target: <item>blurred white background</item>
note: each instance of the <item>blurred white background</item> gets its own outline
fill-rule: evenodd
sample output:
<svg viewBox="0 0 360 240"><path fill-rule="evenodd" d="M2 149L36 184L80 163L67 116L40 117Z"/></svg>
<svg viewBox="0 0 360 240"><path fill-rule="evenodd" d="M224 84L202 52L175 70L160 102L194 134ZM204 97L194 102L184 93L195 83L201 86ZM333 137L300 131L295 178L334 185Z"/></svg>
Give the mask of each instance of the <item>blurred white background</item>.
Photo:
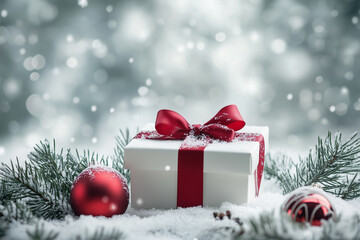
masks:
<svg viewBox="0 0 360 240"><path fill-rule="evenodd" d="M56 139L58 147L88 149L107 155L111 154L115 144L114 137L120 129L140 127L147 122L153 122L159 109L168 108L179 112L192 123L204 123L226 104L236 104L248 125L268 125L270 129L270 145L273 150L304 152L314 144L318 135L325 136L328 131L342 130L347 137L352 132L359 130L360 122L360 33L360 1L309 1L221 0L194 1L190 0L156 1L121 1L109 0L99 1L53 0L1 0L0 5L0 162L19 156L22 160L37 142L44 139Z"/></svg>

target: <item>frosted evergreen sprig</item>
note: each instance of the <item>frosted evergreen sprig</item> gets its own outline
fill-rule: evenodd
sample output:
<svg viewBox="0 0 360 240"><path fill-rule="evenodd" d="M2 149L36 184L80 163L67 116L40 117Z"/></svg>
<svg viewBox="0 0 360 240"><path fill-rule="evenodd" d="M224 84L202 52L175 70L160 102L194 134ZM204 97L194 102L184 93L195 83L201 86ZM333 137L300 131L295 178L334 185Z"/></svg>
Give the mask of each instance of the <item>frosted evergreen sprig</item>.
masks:
<svg viewBox="0 0 360 240"><path fill-rule="evenodd" d="M34 151L28 155L29 161L25 162L23 167L18 160L7 165L3 164L0 170L0 175L2 179L6 179L5 185L9 192L10 196L10 200L14 201L22 199L26 199L26 204L35 216L42 217L46 219L60 219L71 212L69 201L69 194L71 187L73 181L80 172L93 160L88 158L95 156L85 152L81 157L77 151L75 156L71 154L69 149L65 155L62 149L57 154L54 140L52 145L47 140L35 146ZM99 162L106 163L106 159L101 158Z"/></svg>
<svg viewBox="0 0 360 240"><path fill-rule="evenodd" d="M28 238L29 236L29 240L56 240L59 234L59 233L52 230L46 230L44 226L44 224L41 224L37 223L32 231L30 230L28 230L26 231Z"/></svg>
<svg viewBox="0 0 360 240"><path fill-rule="evenodd" d="M360 171L360 140L355 133L347 140L343 143L341 133L336 133L333 141L330 131L327 137L323 139L319 137L318 142L315 146L314 150L310 150L308 156L304 158L299 158L298 162L294 163L291 158L285 155L268 155L266 161L264 170L266 179L274 178L279 182L284 194L303 186L309 186L315 184L321 186L324 191L334 194L344 199L351 199L360 197L360 180L358 175Z"/></svg>
<svg viewBox="0 0 360 240"><path fill-rule="evenodd" d="M32 222L35 218L34 216L23 200L19 200L11 201L11 196L3 180L0 183L0 238L4 236L9 227L11 222L16 221L22 223L28 223Z"/></svg>
<svg viewBox="0 0 360 240"><path fill-rule="evenodd" d="M92 234L88 234L87 231L83 234L81 235L77 235L72 238L69 239L71 240L119 240L124 239L124 234L119 230L114 228L110 230L105 230L104 227L100 227L95 230ZM60 233L53 230L47 230L44 225L44 223L38 222L37 221L34 228L26 231L29 240L56 240L60 234Z"/></svg>
<svg viewBox="0 0 360 240"><path fill-rule="evenodd" d="M124 236L123 232L118 229L114 228L109 231L110 230L106 230L102 227L100 228L98 228L94 233L90 235L86 233L83 235L77 235L75 238L75 240L120 240L125 239L125 234Z"/></svg>
<svg viewBox="0 0 360 240"><path fill-rule="evenodd" d="M110 158L97 155L88 151L84 151L82 155L76 149L74 155L69 148L66 152L62 149L56 150L55 140L51 143L46 140L35 146L33 151L28 155L28 159L24 164L20 164L18 160L12 161L9 165L2 163L0 170L0 196L1 198L0 207L6 209L5 214L7 215L0 216L0 233L2 228L5 229L6 225L1 223L21 220L29 216L47 219L62 219L68 214L72 214L70 203L70 192L72 184L75 179L85 168L94 163L111 166L117 170L129 180L129 172L124 169L123 149L130 140L129 131L124 132L120 131L120 136L116 138L117 142L115 150L115 155ZM20 210L25 214L14 217L14 214ZM27 215L25 213L32 213Z"/></svg>
<svg viewBox="0 0 360 240"><path fill-rule="evenodd" d="M294 235L298 239L356 239L360 239L360 215L356 214L346 217L339 215L335 218L331 218L323 223L321 228L315 226L311 227L308 223L300 223L293 221L287 213L281 209L275 209L277 210L265 211L256 216L251 217L243 220L241 225L236 228L231 227L227 228L231 239L235 240L248 239L294 239Z"/></svg>
<svg viewBox="0 0 360 240"><path fill-rule="evenodd" d="M127 180L128 183L130 183L130 171L124 168L124 150L128 143L131 141L132 137L131 138L129 129L124 130L126 131L120 131L119 135L115 137L116 142L116 146L114 150L114 155L112 158L112 167L119 171Z"/></svg>

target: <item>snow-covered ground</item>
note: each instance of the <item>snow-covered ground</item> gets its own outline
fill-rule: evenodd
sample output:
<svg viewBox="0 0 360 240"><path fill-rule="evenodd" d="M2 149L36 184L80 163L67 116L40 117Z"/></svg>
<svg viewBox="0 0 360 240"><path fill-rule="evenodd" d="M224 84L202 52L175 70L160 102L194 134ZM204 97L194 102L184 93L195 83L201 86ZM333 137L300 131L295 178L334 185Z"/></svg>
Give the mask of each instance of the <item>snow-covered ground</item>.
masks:
<svg viewBox="0 0 360 240"><path fill-rule="evenodd" d="M227 219L220 221L214 219L213 212L224 212L229 209L233 216L242 219L258 215L262 212L280 209L280 208L287 196L282 195L275 181L263 181L261 196L244 205L236 205L229 203L224 203L218 208L203 208L199 207L183 209L167 210L136 210L129 208L125 214L112 217L113 218L85 216L75 217L68 216L64 221L43 221L44 226L47 231L53 230L60 233L57 239L75 239L76 235L89 236L95 231L104 228L105 232L111 232L114 228L124 233L124 239L164 239L168 240L177 239L225 239L230 236L227 232L218 231L222 227L229 226L238 227L235 222ZM327 194L326 195L332 203L337 214L345 218L356 212L360 213L360 199L350 201L346 201ZM8 233L7 239L27 239L27 230L33 230L35 225L12 225ZM309 227L308 229L298 232L288 233L295 239L317 239L321 236L321 228L317 227ZM346 222L343 222L337 229L346 231ZM278 220L274 215L274 221Z"/></svg>

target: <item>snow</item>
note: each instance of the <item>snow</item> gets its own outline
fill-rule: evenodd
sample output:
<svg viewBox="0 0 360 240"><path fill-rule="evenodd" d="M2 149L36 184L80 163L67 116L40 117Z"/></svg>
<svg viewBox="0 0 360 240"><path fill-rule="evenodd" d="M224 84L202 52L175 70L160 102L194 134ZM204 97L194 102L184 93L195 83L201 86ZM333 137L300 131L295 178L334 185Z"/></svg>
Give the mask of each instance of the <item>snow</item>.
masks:
<svg viewBox="0 0 360 240"><path fill-rule="evenodd" d="M250 217L257 216L264 211L281 211L282 204L288 196L282 195L279 186L273 181L263 180L262 191L259 197L254 199L247 204L241 205L237 205L229 203L224 203L218 208L197 207L191 208L168 210L136 210L129 208L125 214L112 217L111 218L86 216L74 217L68 215L64 221L42 221L46 230L53 230L60 233L58 240L67 239L74 239L76 235L83 235L87 232L88 236L102 226L107 233L115 229L122 231L125 235L125 239L135 240L140 239L145 239L149 240L156 239L176 240L181 239L225 239L230 236L228 231L223 231L219 229L230 226L237 228L237 224L233 221L226 219L220 221L214 219L213 212L224 212L229 209L234 217L239 217L242 221ZM325 193L326 197L331 201L337 214L341 214L345 220L339 223L337 228L330 231L334 232L349 229L347 217L355 213L360 213L360 199L349 201L345 201L341 199ZM322 227L309 227L306 229L297 229L287 234L293 238L299 239L306 239L310 238L319 239L322 235ZM13 224L8 233L7 239L27 239L26 230L33 230L35 225ZM280 221L278 214L274 214L274 221Z"/></svg>
<svg viewBox="0 0 360 240"><path fill-rule="evenodd" d="M126 182L126 180L123 175L121 175L118 171L113 168L104 165L98 164L95 164L91 165L82 171L82 172L79 176L83 174L86 174L91 176L93 179L95 171L96 172L106 172L113 173L115 178L115 174L118 178L122 179L122 181ZM78 177L75 181L77 181Z"/></svg>

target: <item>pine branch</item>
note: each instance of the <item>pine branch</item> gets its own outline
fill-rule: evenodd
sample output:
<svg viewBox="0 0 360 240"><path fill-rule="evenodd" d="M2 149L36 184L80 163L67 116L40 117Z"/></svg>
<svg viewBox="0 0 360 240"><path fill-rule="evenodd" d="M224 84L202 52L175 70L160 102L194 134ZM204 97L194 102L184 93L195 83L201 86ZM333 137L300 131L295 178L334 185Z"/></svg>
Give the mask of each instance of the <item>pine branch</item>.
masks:
<svg viewBox="0 0 360 240"><path fill-rule="evenodd" d="M36 224L34 229L33 231L27 230L26 232L30 240L56 240L59 234L58 232L54 232L53 230L48 231L44 228L44 224L41 224L41 226L38 222L38 224Z"/></svg>
<svg viewBox="0 0 360 240"><path fill-rule="evenodd" d="M22 223L31 223L35 218L24 201L20 200L15 201L11 201L9 200L9 196L2 191L0 193L0 201L1 199L0 208L0 238L4 236L9 228L11 223L15 221ZM5 188L3 184L2 183L1 188L1 189L5 190Z"/></svg>
<svg viewBox="0 0 360 240"><path fill-rule="evenodd" d="M26 204L26 202L22 200L10 201L11 197L10 192L5 185L5 181L1 181L0 184L0 237L4 236L9 228L10 224L15 221L22 223L31 223L35 218L34 216Z"/></svg>
<svg viewBox="0 0 360 240"><path fill-rule="evenodd" d="M103 157L89 151L85 151L81 155L77 149L74 154L68 149L65 153L62 148L57 153L54 139L52 145L46 140L34 147L34 151L28 155L28 160L22 166L17 159L16 162L11 161L10 165L2 164L0 168L0 206L1 210L0 217L0 234L7 224L13 221L29 221L36 218L55 219L62 219L68 214L73 214L70 205L70 191L74 180L85 168L94 163L109 166L111 163L108 158ZM124 169L124 148L131 141L129 130L124 131L120 131L120 135L116 137L116 143L115 154L112 158L112 166L126 177L128 181L130 180L129 171Z"/></svg>
<svg viewBox="0 0 360 240"><path fill-rule="evenodd" d="M353 178L350 181L347 175L345 183L337 190L336 195L337 195L344 199L353 199L359 197L360 181L358 177L358 174L355 174Z"/></svg>
<svg viewBox="0 0 360 240"><path fill-rule="evenodd" d="M110 231L108 231L106 232L103 227L102 227L98 229L91 235L89 237L86 231L85 235L77 235L75 239L78 240L119 240L124 239L124 234L120 231L119 230L114 228Z"/></svg>
<svg viewBox="0 0 360 240"><path fill-rule="evenodd" d="M90 234L88 234L87 230L85 233L81 235L77 235L73 238L69 238L71 239L80 240L119 240L124 239L124 234L120 231L119 230L114 228L109 231L105 231L104 227L100 228L96 229L94 233ZM44 223L37 222L34 228L34 229L26 231L27 235L28 236L30 240L55 240L59 237L60 233L61 232L56 232L52 230L47 230L44 225Z"/></svg>
<svg viewBox="0 0 360 240"><path fill-rule="evenodd" d="M213 233L223 233L226 229L228 233L227 237L222 234L224 238L229 238L234 240L247 239L294 239L294 235L296 239L308 239L312 238L319 239L360 239L360 215L356 214L345 217L339 215L335 218L331 218L323 223L322 228L312 227L307 223L299 223L292 220L286 212L280 209L269 211L265 211L256 216L251 217L242 221L238 220L240 218L232 218L231 221L237 222L236 227L232 227L232 223L229 227L214 229Z"/></svg>
<svg viewBox="0 0 360 240"><path fill-rule="evenodd" d="M344 217L340 215L336 218L332 218L322 226L322 237L321 239L327 240L346 239L360 239L360 215L356 214L355 214L351 216Z"/></svg>
<svg viewBox="0 0 360 240"><path fill-rule="evenodd" d="M238 217L231 217L232 213L229 218L217 218L214 214L215 219L229 221L229 225L225 227L216 228L211 230L212 235L217 235L221 236L221 239L231 239L235 240L242 239L285 239L283 240L292 239L296 236L296 232L300 232L306 236L303 232L309 230L306 224L300 224L291 220L290 216L286 212L279 208L279 209L268 211L264 211L257 215L249 218L241 219Z"/></svg>
<svg viewBox="0 0 360 240"><path fill-rule="evenodd" d="M131 140L129 129L127 129L124 131L120 130L120 134L119 135L115 137L116 142L116 146L114 150L114 155L112 158L113 160L112 167L118 171L126 178L128 183L130 183L130 172L124 168L124 150L127 145Z"/></svg>
<svg viewBox="0 0 360 240"><path fill-rule="evenodd" d="M286 193L290 192L298 187L297 184L301 182L297 179L292 179L293 177L292 173L290 171L294 168L294 164L292 160L286 155L277 154L273 156L269 154L265 157L267 158L265 162L264 173L265 171L264 177L267 179L275 178L280 184L281 189L282 188L284 193Z"/></svg>
<svg viewBox="0 0 360 240"><path fill-rule="evenodd" d="M32 211L35 216L47 219L61 219L66 215L72 213L69 201L69 195L72 184L78 174L93 162L97 162L105 165L108 164L107 158L101 157L88 151L80 155L78 151L73 156L69 149L65 155L62 149L57 153L55 147L55 140L52 147L48 140L35 146L34 151L28 155L29 160L22 166L18 160L15 164L11 161L10 166L3 164L0 170L0 177L6 180L7 189L11 201L16 201L22 199L26 199L26 206Z"/></svg>
<svg viewBox="0 0 360 240"><path fill-rule="evenodd" d="M292 239L293 233L300 230L305 230L305 226L293 222L289 216L284 212L278 212L273 211L269 212L265 212L260 214L259 216L248 219L246 223L249 227L247 231L244 231L246 238L255 239L261 238L272 239ZM276 220L274 220L274 216L276 216Z"/></svg>
<svg viewBox="0 0 360 240"><path fill-rule="evenodd" d="M318 138L318 142L314 148L314 152L311 150L306 158L300 158L298 162L294 163L290 158L284 155L267 156L266 164L264 169L266 179L275 178L279 183L284 193L288 193L300 187L318 184L326 191L344 199L351 199L360 197L360 181L358 174L360 171L360 140L355 132L347 141L343 143L341 137L341 133L336 133L333 141L330 132L325 139Z"/></svg>
<svg viewBox="0 0 360 240"><path fill-rule="evenodd" d="M26 204L26 202L22 200L19 200L15 201L9 201L4 204L5 205L0 205L1 216L0 219L2 221L10 223L14 221L17 221L23 223L30 223L33 221L34 217L33 213L31 212Z"/></svg>
<svg viewBox="0 0 360 240"><path fill-rule="evenodd" d="M9 223L8 222L3 220L0 217L0 239L5 236L7 231L8 231L9 227Z"/></svg>

